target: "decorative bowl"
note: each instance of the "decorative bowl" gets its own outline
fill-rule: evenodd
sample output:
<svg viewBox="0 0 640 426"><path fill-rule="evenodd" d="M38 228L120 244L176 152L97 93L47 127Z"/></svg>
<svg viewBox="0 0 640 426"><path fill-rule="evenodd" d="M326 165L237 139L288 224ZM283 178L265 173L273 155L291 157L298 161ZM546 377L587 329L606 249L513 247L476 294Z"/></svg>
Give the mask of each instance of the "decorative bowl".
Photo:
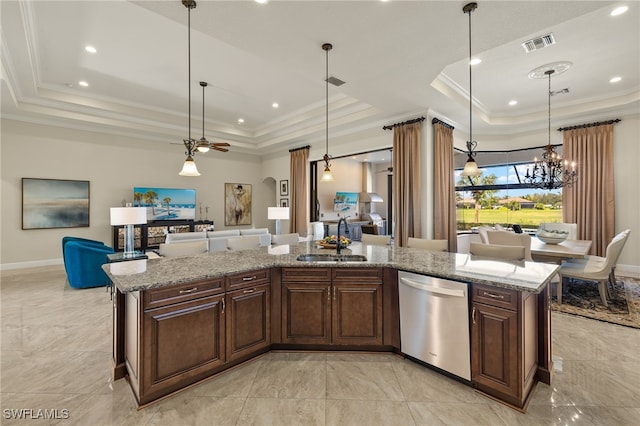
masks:
<svg viewBox="0 0 640 426"><path fill-rule="evenodd" d="M558 244L562 242L567 239L569 233L565 231L551 230L547 230L543 229L538 231L536 234L537 238L544 243L549 244Z"/></svg>

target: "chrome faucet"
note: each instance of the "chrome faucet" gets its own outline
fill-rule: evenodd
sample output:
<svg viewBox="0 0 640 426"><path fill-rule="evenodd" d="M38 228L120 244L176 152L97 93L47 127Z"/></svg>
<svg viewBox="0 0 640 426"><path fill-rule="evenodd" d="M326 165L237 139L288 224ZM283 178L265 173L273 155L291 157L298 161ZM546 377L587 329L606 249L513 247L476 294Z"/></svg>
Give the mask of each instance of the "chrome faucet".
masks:
<svg viewBox="0 0 640 426"><path fill-rule="evenodd" d="M345 235L347 231L347 223L346 219L350 216L343 216L345 217L340 218L338 222L337 229L337 239L336 250L337 254L340 254L342 248L344 248L347 246L343 246L341 242L340 230L340 226L343 221L344 223L345 231Z"/></svg>

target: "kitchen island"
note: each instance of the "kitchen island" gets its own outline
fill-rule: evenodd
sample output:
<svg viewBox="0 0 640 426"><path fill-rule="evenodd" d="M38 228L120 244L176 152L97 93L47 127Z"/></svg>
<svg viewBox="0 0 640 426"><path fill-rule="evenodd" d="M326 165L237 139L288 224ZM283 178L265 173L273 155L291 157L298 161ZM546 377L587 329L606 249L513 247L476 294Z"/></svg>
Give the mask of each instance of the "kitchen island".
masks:
<svg viewBox="0 0 640 426"><path fill-rule="evenodd" d="M115 284L114 310L113 379L127 377L140 406L147 404L272 349L400 351L400 344L397 270L405 271L467 283L470 288L472 387L517 409L524 409L536 381L551 383L550 317L548 284L559 266L529 262L511 263L479 259L468 255L383 246L354 244L342 252L366 256L365 262L303 262L296 259L302 254L329 253L336 251L320 249L311 241L296 245L268 247L252 250L203 254L184 258L168 258L137 261L141 269L131 268L135 273L111 269L115 263L103 266Z"/></svg>

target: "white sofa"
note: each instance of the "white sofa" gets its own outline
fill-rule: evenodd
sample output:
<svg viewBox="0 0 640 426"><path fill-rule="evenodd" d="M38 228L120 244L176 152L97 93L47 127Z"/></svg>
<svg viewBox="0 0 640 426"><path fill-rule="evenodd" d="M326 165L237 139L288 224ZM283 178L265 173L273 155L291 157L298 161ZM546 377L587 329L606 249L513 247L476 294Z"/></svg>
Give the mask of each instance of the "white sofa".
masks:
<svg viewBox="0 0 640 426"><path fill-rule="evenodd" d="M232 239L247 237L253 237L248 239L254 240L257 236L259 243L259 247L271 245L271 235L268 228L253 228L251 229L235 229L216 231L201 231L195 232L173 233L167 234L164 244L178 244L187 242L202 241L207 241L208 252L223 251L232 249L229 244L229 240ZM232 246L238 247L237 243Z"/></svg>

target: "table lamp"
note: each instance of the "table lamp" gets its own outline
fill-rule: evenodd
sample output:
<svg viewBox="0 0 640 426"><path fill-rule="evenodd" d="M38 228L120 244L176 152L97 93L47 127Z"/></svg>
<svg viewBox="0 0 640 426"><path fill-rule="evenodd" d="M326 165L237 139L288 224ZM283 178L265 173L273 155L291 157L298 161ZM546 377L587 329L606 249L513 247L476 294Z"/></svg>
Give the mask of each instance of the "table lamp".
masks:
<svg viewBox="0 0 640 426"><path fill-rule="evenodd" d="M289 207L268 207L268 220L276 220L276 235L279 235L281 232L281 220L289 220Z"/></svg>
<svg viewBox="0 0 640 426"><path fill-rule="evenodd" d="M147 207L132 207L131 203L127 203L125 207L114 207L110 208L110 221L112 226L124 226L124 257L134 257L135 253L134 244L134 225L147 223Z"/></svg>

